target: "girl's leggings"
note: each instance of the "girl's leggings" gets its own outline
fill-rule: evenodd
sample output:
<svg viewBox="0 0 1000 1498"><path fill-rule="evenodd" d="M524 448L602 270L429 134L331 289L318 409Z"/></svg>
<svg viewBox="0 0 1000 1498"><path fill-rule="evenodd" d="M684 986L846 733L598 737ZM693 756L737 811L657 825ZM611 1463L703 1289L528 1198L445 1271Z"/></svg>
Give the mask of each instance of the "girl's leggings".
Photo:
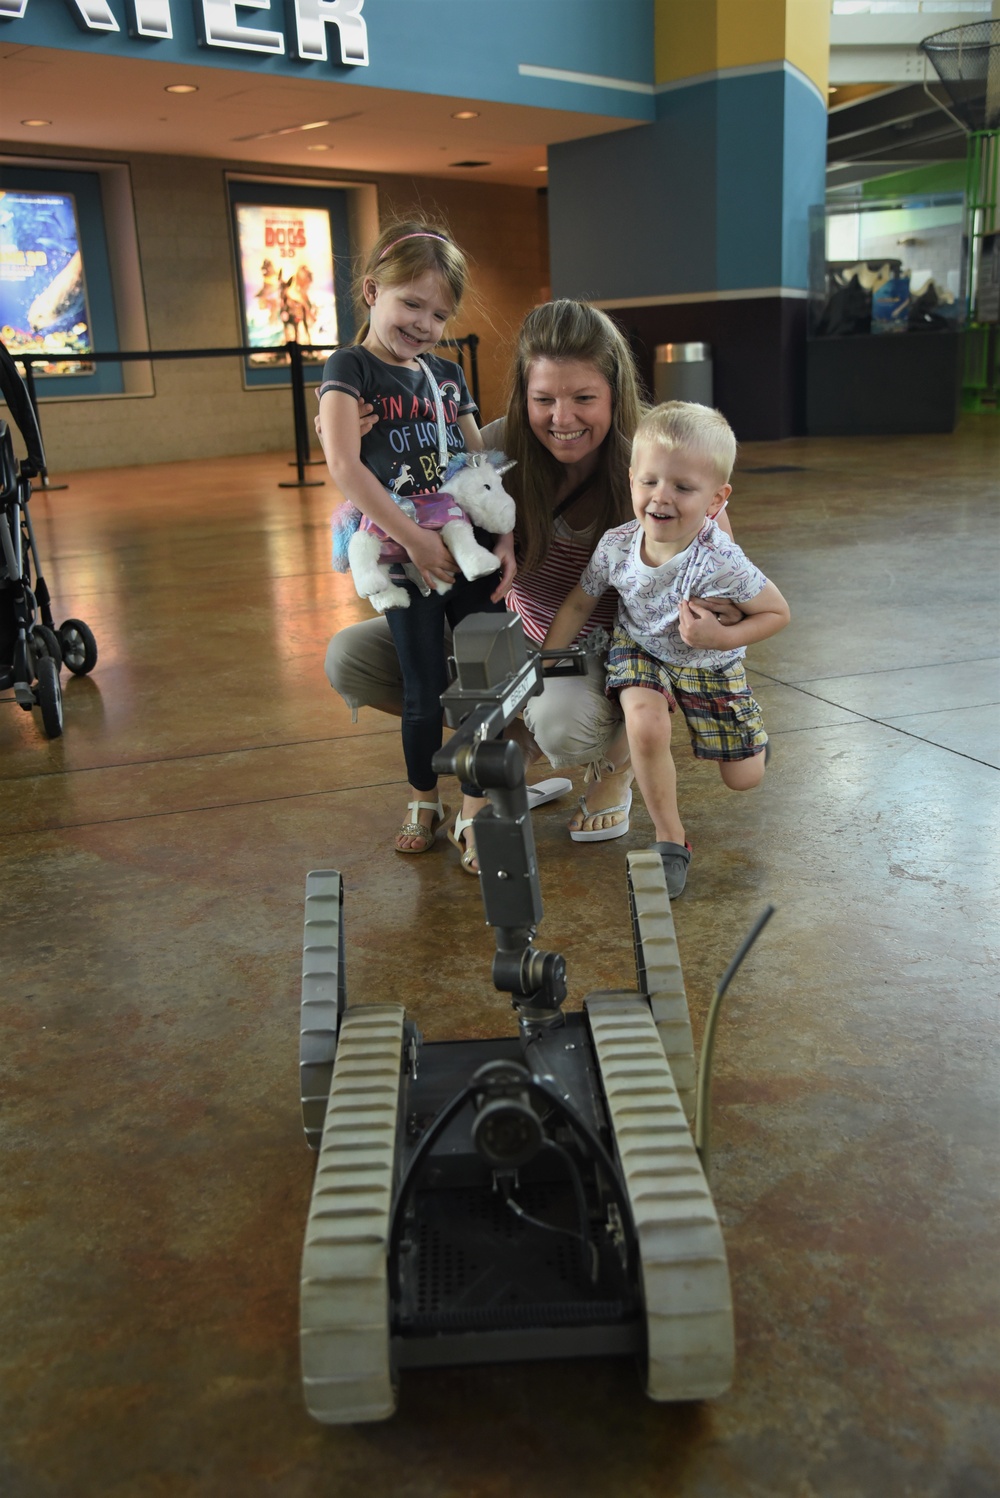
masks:
<svg viewBox="0 0 1000 1498"><path fill-rule="evenodd" d="M446 620L452 628L471 613L505 612L505 602L492 603L489 596L497 585L497 572L470 582L461 577L444 596L432 591L426 598L407 580L404 584L410 596L410 607L386 610L386 616L399 659L403 682L402 742L409 783L418 791L434 791L438 779L432 768L432 757L442 744L443 711L439 699L449 683L444 642ZM465 793L475 793L475 788L462 787Z"/></svg>

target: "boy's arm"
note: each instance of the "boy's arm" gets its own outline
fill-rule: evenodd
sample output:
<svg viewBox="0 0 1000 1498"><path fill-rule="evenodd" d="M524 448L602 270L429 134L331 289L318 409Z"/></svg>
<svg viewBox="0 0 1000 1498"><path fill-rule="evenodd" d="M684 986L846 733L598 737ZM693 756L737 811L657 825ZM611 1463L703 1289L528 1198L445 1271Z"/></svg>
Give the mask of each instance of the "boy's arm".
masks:
<svg viewBox="0 0 1000 1498"><path fill-rule="evenodd" d="M587 622L597 606L599 599L589 595L578 582L570 592L559 608L546 635L542 645L543 649L560 649L570 645Z"/></svg>
<svg viewBox="0 0 1000 1498"><path fill-rule="evenodd" d="M679 629L683 643L699 648L724 650L757 643L777 633L789 623L790 615L788 604L774 584L768 581L762 590L751 600L738 603L745 616L740 622L732 625L722 625L709 610L687 600L680 600Z"/></svg>

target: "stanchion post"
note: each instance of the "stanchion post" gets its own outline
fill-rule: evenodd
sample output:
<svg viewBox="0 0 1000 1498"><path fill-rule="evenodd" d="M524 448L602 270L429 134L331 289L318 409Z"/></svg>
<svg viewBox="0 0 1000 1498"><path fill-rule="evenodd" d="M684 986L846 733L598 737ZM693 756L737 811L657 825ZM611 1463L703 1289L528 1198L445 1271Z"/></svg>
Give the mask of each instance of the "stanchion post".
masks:
<svg viewBox="0 0 1000 1498"><path fill-rule="evenodd" d="M323 485L323 480L306 480L304 469L309 459L303 359L301 346L296 341L285 345L289 359L296 455L295 464L297 472L296 481L280 481L278 487L319 487Z"/></svg>
<svg viewBox="0 0 1000 1498"><path fill-rule="evenodd" d="M478 409L480 404L479 376L477 352L480 339L476 333L469 333L464 340L468 345L470 353L470 377L471 393Z"/></svg>
<svg viewBox="0 0 1000 1498"><path fill-rule="evenodd" d="M311 424L306 413L303 429L304 437L304 466L325 466L325 457L315 458L311 457L311 441L310 434ZM290 462L289 466L297 466L297 460Z"/></svg>

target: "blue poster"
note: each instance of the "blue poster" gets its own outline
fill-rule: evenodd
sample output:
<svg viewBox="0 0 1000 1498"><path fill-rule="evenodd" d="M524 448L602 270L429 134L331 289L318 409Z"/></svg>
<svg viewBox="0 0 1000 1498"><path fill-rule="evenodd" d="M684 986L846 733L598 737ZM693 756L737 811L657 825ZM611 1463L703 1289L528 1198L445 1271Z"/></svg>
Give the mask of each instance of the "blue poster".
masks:
<svg viewBox="0 0 1000 1498"><path fill-rule="evenodd" d="M76 206L72 193L0 191L0 337L14 356L23 351L52 353L53 363L35 367L35 374L56 375L92 373L94 369L73 357L93 348Z"/></svg>

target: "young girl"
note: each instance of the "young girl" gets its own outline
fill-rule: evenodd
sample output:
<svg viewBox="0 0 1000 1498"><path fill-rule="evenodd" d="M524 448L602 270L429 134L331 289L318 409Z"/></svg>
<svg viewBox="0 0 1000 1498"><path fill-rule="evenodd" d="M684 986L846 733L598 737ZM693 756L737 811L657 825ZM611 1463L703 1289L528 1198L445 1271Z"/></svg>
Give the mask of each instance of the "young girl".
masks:
<svg viewBox="0 0 1000 1498"><path fill-rule="evenodd" d="M440 800L431 761L442 740L441 695L448 683L444 643L444 620L454 626L470 613L505 610L502 595L514 574L512 535L499 538L494 546L501 572L470 582L464 579L437 531L422 528L396 505L392 496L416 499L438 491L449 454L462 449L483 450L474 414L476 410L459 367L431 354L461 302L468 274L464 256L441 226L418 220L393 224L380 235L361 277L360 294L369 316L354 346L336 351L327 362L319 391L321 440L333 479L344 496L388 536L402 546L431 591L426 596L394 567L392 580L409 592L410 606L385 613L400 661L404 689L402 735L410 792L407 818L396 835L395 850L409 855L429 851L448 812ZM453 835L467 873L478 873L463 837L469 824L459 815ZM371 405L378 420L361 436L360 404ZM452 585L445 595L433 590L439 580Z"/></svg>

